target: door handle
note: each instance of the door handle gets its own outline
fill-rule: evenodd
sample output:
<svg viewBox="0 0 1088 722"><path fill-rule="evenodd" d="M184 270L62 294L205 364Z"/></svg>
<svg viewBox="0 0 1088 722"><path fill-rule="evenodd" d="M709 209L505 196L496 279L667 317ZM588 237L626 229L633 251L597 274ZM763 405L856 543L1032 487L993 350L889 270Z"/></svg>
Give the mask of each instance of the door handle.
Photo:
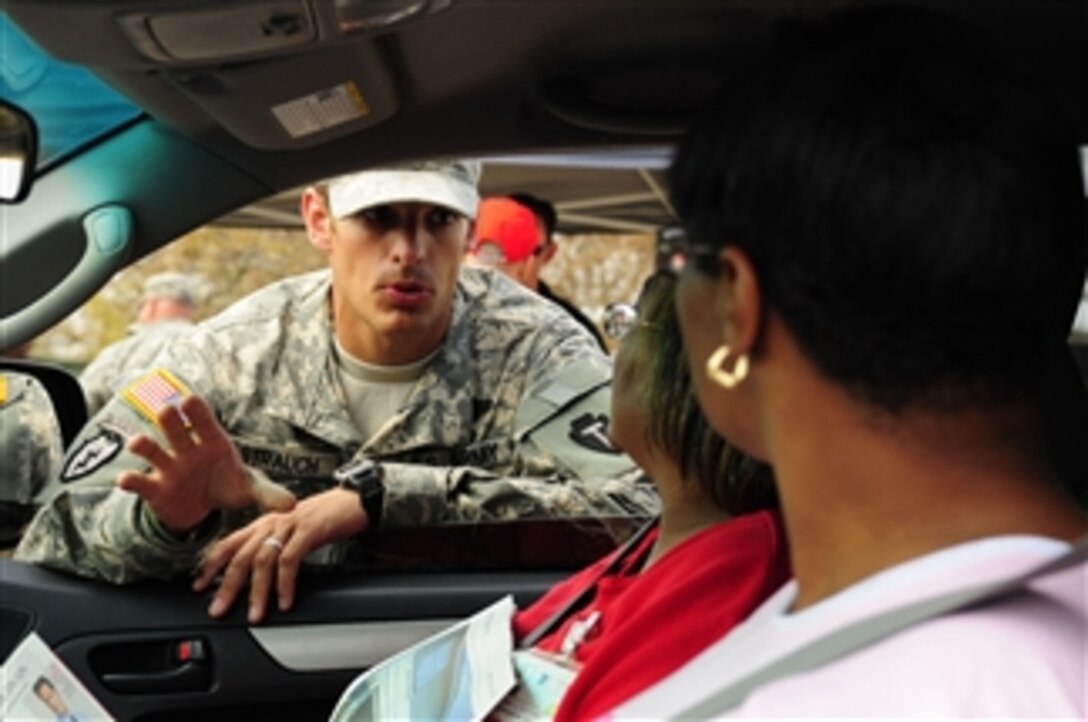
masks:
<svg viewBox="0 0 1088 722"><path fill-rule="evenodd" d="M209 690L212 685L212 656L206 640L200 638L176 639L177 638L112 644L96 648L91 654L91 667L100 682L111 691L126 694L147 694L180 693Z"/></svg>
<svg viewBox="0 0 1088 722"><path fill-rule="evenodd" d="M202 661L190 660L170 669L146 673L132 672L109 672L101 675L102 684L113 691L128 694L150 694L199 691L210 688L211 677L209 666Z"/></svg>

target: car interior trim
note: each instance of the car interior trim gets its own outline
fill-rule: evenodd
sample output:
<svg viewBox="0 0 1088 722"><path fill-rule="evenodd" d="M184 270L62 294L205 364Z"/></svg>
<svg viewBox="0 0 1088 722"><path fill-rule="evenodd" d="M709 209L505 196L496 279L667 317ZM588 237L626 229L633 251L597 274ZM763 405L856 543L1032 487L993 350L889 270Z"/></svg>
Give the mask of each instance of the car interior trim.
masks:
<svg viewBox="0 0 1088 722"><path fill-rule="evenodd" d="M63 319L69 311L69 300L73 294L84 298L92 293L123 267L133 241L133 221L131 212L124 206L113 204L98 208L85 216L83 222L86 244L82 257L63 282L55 286L30 305L11 316L0 319L0 338L13 339L19 343L34 337L43 318L53 323Z"/></svg>
<svg viewBox="0 0 1088 722"><path fill-rule="evenodd" d="M460 620L454 619L430 619L432 620L387 621L341 624L258 627L251 628L250 633L258 644L277 662L288 669L307 672L370 667L417 642L445 629Z"/></svg>

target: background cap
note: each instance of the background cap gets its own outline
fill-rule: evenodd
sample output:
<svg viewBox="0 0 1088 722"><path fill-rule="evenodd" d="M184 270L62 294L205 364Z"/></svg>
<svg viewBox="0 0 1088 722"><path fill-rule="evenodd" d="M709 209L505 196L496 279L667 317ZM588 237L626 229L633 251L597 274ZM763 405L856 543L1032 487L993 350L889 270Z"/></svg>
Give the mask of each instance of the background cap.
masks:
<svg viewBox="0 0 1088 722"><path fill-rule="evenodd" d="M470 251L480 262L491 265L502 263L515 263L530 257L541 243L541 227L535 214L528 208L508 197L492 197L481 201L476 226L476 233Z"/></svg>
<svg viewBox="0 0 1088 722"><path fill-rule="evenodd" d="M399 202L422 202L436 204L456 211L470 218L475 218L479 199L477 187L481 173L481 163L471 160L450 160L446 161L423 161L371 169L338 177L329 183L330 208L335 218L343 218L373 206Z"/></svg>
<svg viewBox="0 0 1088 722"><path fill-rule="evenodd" d="M168 298L191 305L195 305L196 295L195 280L189 275L178 272L163 272L150 276L144 283L143 299L160 298Z"/></svg>

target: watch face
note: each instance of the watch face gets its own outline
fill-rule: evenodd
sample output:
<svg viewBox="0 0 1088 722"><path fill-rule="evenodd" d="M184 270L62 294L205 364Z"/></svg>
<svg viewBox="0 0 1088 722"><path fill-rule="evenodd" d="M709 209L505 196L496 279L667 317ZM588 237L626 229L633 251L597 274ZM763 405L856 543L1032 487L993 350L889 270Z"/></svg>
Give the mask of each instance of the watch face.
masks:
<svg viewBox="0 0 1088 722"><path fill-rule="evenodd" d="M367 459L340 468L334 473L334 477L342 488L350 488L357 493L360 504L366 515L368 522L368 527L372 529L379 526L383 515L385 489L383 481L384 471L380 463Z"/></svg>
<svg viewBox="0 0 1088 722"><path fill-rule="evenodd" d="M336 481L341 484L349 484L354 480L360 478L372 472L377 465L373 460L367 459L363 459L350 462L334 471L333 475Z"/></svg>
<svg viewBox="0 0 1088 722"><path fill-rule="evenodd" d="M381 495L384 491L381 474L376 472L367 474L366 476L358 480L358 491L360 495L366 498Z"/></svg>
<svg viewBox="0 0 1088 722"><path fill-rule="evenodd" d="M367 497L380 494L384 491L382 467L375 461L366 459L341 468L334 473L334 477L341 487L353 489L363 497Z"/></svg>

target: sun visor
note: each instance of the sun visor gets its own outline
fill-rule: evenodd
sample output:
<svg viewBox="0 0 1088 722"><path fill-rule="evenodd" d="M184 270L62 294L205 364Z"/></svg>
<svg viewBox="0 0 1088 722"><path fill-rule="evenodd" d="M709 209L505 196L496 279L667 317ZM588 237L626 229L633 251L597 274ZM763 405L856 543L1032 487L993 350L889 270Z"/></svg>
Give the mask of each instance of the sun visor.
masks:
<svg viewBox="0 0 1088 722"><path fill-rule="evenodd" d="M120 17L120 23L139 50L150 59L162 61L209 61L282 51L314 42L319 36L308 0L267 0L263 2L236 6L192 7L181 10L131 14Z"/></svg>
<svg viewBox="0 0 1088 722"><path fill-rule="evenodd" d="M255 148L270 150L297 149L321 144L359 131L388 119L398 109L399 99L393 80L378 50L369 41L326 48L318 52L219 68L170 72L168 76L179 89L226 130L243 142Z"/></svg>

